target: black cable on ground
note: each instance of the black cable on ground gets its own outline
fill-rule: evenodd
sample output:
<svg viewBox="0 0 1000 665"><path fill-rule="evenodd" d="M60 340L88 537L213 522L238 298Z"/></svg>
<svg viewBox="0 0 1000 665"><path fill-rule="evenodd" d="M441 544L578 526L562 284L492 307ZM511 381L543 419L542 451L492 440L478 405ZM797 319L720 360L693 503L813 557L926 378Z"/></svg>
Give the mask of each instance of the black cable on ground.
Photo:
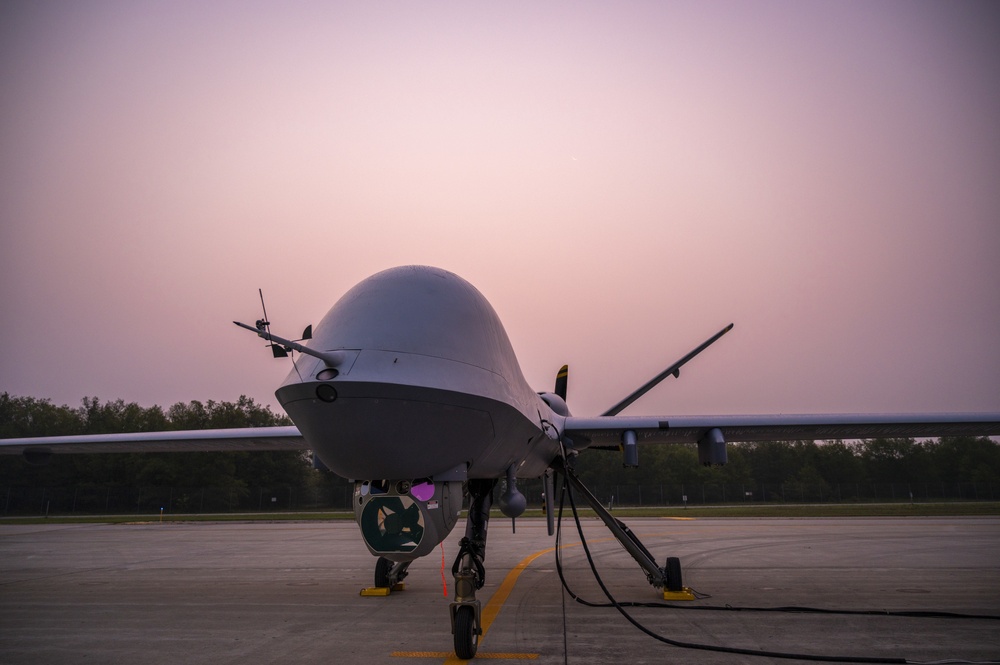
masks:
<svg viewBox="0 0 1000 665"><path fill-rule="evenodd" d="M642 625L625 610L625 606L636 607L649 606L681 608L677 606L663 604L619 603L610 593L597 570L583 532L572 491L564 477L562 485L556 535L556 566L559 577L565 591L578 602L589 606L600 607L614 607L625 619L642 632L657 640L676 647L689 649L786 659L792 659L827 662L884 663L914 664L919 662L905 659L863 656L830 656L766 651L683 642L660 635ZM561 526L564 507L564 499L568 496L579 536L591 570L603 593L609 599L609 604L597 604L586 601L578 596L569 588L564 576L561 561ZM951 660L935 662L942 663L969 663L973 661ZM798 611L761 608L753 611ZM989 616L951 617L947 618L995 618ZM728 610L728 607L718 607L713 609ZM909 614L893 613L892 615L906 616ZM869 612L858 611L857 614L868 614ZM982 661L986 663L996 663L1000 661ZM829 613L842 613L830 609ZM885 614L880 611L873 614Z"/></svg>
<svg viewBox="0 0 1000 665"><path fill-rule="evenodd" d="M561 595L562 617L563 644L564 652L564 665L568 665L568 640L567 619L566 604L565 600L566 594L565 586Z"/></svg>
<svg viewBox="0 0 1000 665"><path fill-rule="evenodd" d="M1000 615L988 615L959 613L931 610L896 611L884 610L857 610L818 608L803 606L785 606L763 607L723 605L680 605L666 602L644 601L618 601L620 607L693 611L752 612L770 612L800 614L816 614L878 616L912 618L922 618L1000 621ZM611 603L600 603L587 600L574 593L564 578L563 584L570 596L577 602L585 606L597 608L610 608L615 606ZM709 598L712 596L691 590L698 600Z"/></svg>

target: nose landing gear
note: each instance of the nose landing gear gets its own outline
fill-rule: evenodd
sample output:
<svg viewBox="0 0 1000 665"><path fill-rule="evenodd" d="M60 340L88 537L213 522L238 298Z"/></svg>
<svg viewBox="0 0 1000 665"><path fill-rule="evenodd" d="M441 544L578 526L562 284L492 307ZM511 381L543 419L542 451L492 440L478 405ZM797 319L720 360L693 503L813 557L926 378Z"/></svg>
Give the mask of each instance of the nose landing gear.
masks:
<svg viewBox="0 0 1000 665"><path fill-rule="evenodd" d="M476 597L476 591L482 588L485 582L485 572L484 561L489 513L493 500L493 491L497 482L495 479L475 479L468 482L470 498L466 535L460 542L460 549L452 570L455 580L455 597L450 606L455 652L460 659L470 659L476 656L479 638L482 634L481 613L481 603Z"/></svg>

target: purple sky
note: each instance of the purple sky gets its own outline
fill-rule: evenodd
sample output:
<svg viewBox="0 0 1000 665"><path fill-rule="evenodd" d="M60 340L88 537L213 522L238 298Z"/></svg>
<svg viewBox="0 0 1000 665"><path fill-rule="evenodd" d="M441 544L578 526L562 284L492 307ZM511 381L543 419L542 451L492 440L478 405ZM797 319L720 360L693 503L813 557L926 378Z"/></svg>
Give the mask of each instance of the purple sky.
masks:
<svg viewBox="0 0 1000 665"><path fill-rule="evenodd" d="M474 283L498 309L532 386L549 390L559 365L570 363L570 407L580 416L602 411L730 321L736 330L629 410L648 414L967 411L1000 410L1000 12L995 2L484 3L14 2L0 4L0 293L3 325L0 390L77 405L84 395L154 404L251 396L267 404L289 368L230 322L258 318L257 287L263 287L275 331L293 337L357 281L384 268L417 262L450 269Z"/></svg>

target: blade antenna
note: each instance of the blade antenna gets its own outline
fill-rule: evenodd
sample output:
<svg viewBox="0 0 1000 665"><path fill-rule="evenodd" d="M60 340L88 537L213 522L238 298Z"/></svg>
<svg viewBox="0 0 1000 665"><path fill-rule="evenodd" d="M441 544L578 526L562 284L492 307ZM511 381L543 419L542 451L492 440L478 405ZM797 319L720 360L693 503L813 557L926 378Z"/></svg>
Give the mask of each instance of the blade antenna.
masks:
<svg viewBox="0 0 1000 665"><path fill-rule="evenodd" d="M702 344L659 374L606 412L601 416L613 416L618 414L667 377L671 375L679 379L680 368L732 329L735 325L731 323Z"/></svg>
<svg viewBox="0 0 1000 665"><path fill-rule="evenodd" d="M293 352L291 348L275 343L271 335L269 327L270 325L267 315L261 288L258 288L264 318L256 322L256 330L263 331L266 335L265 339L270 342L268 346L271 350L274 358L289 357L290 352Z"/></svg>
<svg viewBox="0 0 1000 665"><path fill-rule="evenodd" d="M266 311L266 308L262 293L262 288L258 289L260 300L262 305L263 317L264 315L263 324L265 326L269 326L269 323ZM269 333L269 327L266 331Z"/></svg>
<svg viewBox="0 0 1000 665"><path fill-rule="evenodd" d="M270 341L270 334L269 325L270 325L266 311L266 306L263 299L262 288L259 288L258 291L264 317L256 322L256 329L266 331L268 340ZM273 341L268 346L274 346Z"/></svg>

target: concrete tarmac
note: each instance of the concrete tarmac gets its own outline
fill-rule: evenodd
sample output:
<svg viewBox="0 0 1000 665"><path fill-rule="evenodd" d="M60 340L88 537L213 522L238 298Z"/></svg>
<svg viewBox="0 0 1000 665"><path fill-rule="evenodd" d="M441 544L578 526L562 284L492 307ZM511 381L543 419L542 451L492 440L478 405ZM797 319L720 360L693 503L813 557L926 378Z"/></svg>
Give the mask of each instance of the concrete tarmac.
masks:
<svg viewBox="0 0 1000 665"><path fill-rule="evenodd" d="M441 549L411 565L405 591L383 598L360 597L359 589L371 585L374 563L353 522L0 525L0 663L325 663L446 663L452 648L448 607L454 584L449 570L457 550L462 523L442 547L449 598L443 595ZM1000 616L1000 518L732 519L630 519L625 520L661 561L668 555L682 558L685 585L708 597L678 605L691 608L804 606L845 610L935 611ZM801 662L676 648L639 633L615 609L585 607L562 593L544 520L519 520L514 534L509 520L495 517L491 523L483 604L498 611L479 647L482 659L532 659L538 663L738 663ZM855 657L903 658L915 661L1000 659L1000 620L648 608L628 610L649 629L675 640L746 649ZM586 520L583 525L600 573L618 601L658 601L644 575L598 521ZM591 601L605 602L589 568L572 520L564 523L563 562L572 590Z"/></svg>

